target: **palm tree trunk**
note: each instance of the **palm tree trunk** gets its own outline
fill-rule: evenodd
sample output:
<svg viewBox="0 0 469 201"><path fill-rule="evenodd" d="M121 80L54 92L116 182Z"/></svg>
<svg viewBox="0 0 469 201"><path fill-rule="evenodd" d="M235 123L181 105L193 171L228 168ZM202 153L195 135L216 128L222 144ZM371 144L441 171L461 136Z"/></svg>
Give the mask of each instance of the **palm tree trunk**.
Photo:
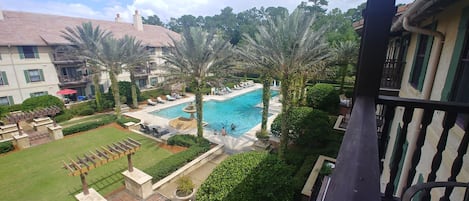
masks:
<svg viewBox="0 0 469 201"><path fill-rule="evenodd" d="M199 137L203 137L203 124L202 126L203 118L203 96L201 91L202 87L199 85L196 90L195 93L196 110L197 122L197 136Z"/></svg>
<svg viewBox="0 0 469 201"><path fill-rule="evenodd" d="M263 106L262 118L261 125L261 135L267 135L267 122L269 110L270 98L270 86L271 78L267 76L266 76L263 81L263 94L262 98Z"/></svg>
<svg viewBox="0 0 469 201"><path fill-rule="evenodd" d="M101 111L103 110L102 101L102 96L99 83L100 75L101 74L97 73L93 75L93 82L95 94L95 98L96 106L97 111Z"/></svg>
<svg viewBox="0 0 469 201"><path fill-rule="evenodd" d="M111 88L113 95L115 103L115 112L118 119L122 118L121 117L121 107L119 89L116 75L112 71L109 71L109 74L111 82Z"/></svg>
<svg viewBox="0 0 469 201"><path fill-rule="evenodd" d="M281 88L282 100L282 109L281 130L281 134L280 145L278 155L279 153L279 158L284 159L284 156L287 149L288 141L289 137L288 122L291 104L290 87L291 84L288 75L283 77L282 82Z"/></svg>
<svg viewBox="0 0 469 201"><path fill-rule="evenodd" d="M341 95L343 93L343 89L344 87L346 74L347 70L348 64L345 64L345 65L341 67L341 77L340 89L339 91Z"/></svg>
<svg viewBox="0 0 469 201"><path fill-rule="evenodd" d="M132 102L133 108L138 108L137 92L136 87L137 87L135 83L135 77L134 72L130 71L131 86L131 90Z"/></svg>

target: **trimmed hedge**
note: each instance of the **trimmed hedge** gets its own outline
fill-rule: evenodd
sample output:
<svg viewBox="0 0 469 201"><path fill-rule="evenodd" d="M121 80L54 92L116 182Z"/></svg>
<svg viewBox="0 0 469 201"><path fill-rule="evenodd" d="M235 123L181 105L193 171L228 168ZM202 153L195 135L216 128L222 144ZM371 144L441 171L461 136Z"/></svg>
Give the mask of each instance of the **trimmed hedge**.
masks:
<svg viewBox="0 0 469 201"><path fill-rule="evenodd" d="M186 147L190 147L196 144L201 144L206 145L210 143L207 139L203 138L199 138L193 135L186 134L184 135L175 135L169 138L167 142L168 145L174 145Z"/></svg>
<svg viewBox="0 0 469 201"><path fill-rule="evenodd" d="M11 141L7 141L5 142L1 142L0 145L0 153L6 153L10 151L14 150L14 147L12 142Z"/></svg>
<svg viewBox="0 0 469 201"><path fill-rule="evenodd" d="M291 179L292 175L291 167L286 164L275 156L262 152L248 152L231 156L220 164L214 170L205 181L197 192L196 197L198 201L237 201L241 200L246 201L257 201L261 200L278 201L292 200L294 192L293 192Z"/></svg>
<svg viewBox="0 0 469 201"><path fill-rule="evenodd" d="M87 122L71 126L63 129L63 134L64 136L72 134L89 130L111 123L117 120L115 115L110 115L108 116L91 122Z"/></svg>
<svg viewBox="0 0 469 201"><path fill-rule="evenodd" d="M204 153L209 150L210 146L198 145L194 145L186 150L170 156L164 159L158 163L151 167L143 171L149 174L154 178L152 180L154 183L162 179L194 159L202 153Z"/></svg>
<svg viewBox="0 0 469 201"><path fill-rule="evenodd" d="M125 127L125 125L123 124L130 122L139 123L140 121L140 120L135 118L126 116L122 116L122 118L117 120L116 119L116 123L120 125L121 127Z"/></svg>
<svg viewBox="0 0 469 201"><path fill-rule="evenodd" d="M62 110L64 109L64 105L63 101L56 97L51 95L42 95L44 96L33 97L26 99L22 104L22 110L25 111L33 110L39 108L44 108L52 106L58 106Z"/></svg>
<svg viewBox="0 0 469 201"><path fill-rule="evenodd" d="M339 94L334 88L332 85L328 84L327 84L320 83L316 84L312 87L308 87L307 90L307 102L308 106L325 111L331 114L336 114L338 110L340 101Z"/></svg>
<svg viewBox="0 0 469 201"><path fill-rule="evenodd" d="M62 122L67 121L73 118L73 114L68 110L63 111L61 114L60 114L54 117L54 120L58 123Z"/></svg>

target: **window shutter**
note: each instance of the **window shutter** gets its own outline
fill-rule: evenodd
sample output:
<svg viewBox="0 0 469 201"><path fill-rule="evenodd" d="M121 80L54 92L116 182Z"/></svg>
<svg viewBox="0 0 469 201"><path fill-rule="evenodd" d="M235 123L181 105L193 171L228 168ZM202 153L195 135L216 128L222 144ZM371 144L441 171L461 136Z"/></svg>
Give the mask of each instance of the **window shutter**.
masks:
<svg viewBox="0 0 469 201"><path fill-rule="evenodd" d="M24 70L25 80L26 78L26 83L30 83L31 82L30 79L28 70Z"/></svg>
<svg viewBox="0 0 469 201"><path fill-rule="evenodd" d="M94 85L90 85L91 94L94 95L95 95L95 89Z"/></svg>
<svg viewBox="0 0 469 201"><path fill-rule="evenodd" d="M45 81L43 71L42 69L39 69L40 75L40 79L41 81Z"/></svg>
<svg viewBox="0 0 469 201"><path fill-rule="evenodd" d="M39 58L39 54L37 46L34 46L33 49L35 58Z"/></svg>
<svg viewBox="0 0 469 201"><path fill-rule="evenodd" d="M14 105L14 101L12 96L8 96L9 103L10 105Z"/></svg>
<svg viewBox="0 0 469 201"><path fill-rule="evenodd" d="M2 71L1 74L4 84L4 85L8 85L8 80L6 74L6 72L4 71Z"/></svg>
<svg viewBox="0 0 469 201"><path fill-rule="evenodd" d="M102 93L104 93L104 85L102 84L99 85L100 91Z"/></svg>
<svg viewBox="0 0 469 201"><path fill-rule="evenodd" d="M23 48L22 46L18 46L17 48L19 53L20 59L25 59L24 55Z"/></svg>

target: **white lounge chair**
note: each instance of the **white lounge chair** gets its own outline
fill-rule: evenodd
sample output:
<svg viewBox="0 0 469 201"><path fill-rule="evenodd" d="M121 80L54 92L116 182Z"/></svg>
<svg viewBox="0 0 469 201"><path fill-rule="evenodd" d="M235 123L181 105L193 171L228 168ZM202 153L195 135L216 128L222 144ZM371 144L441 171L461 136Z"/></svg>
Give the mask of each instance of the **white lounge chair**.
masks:
<svg viewBox="0 0 469 201"><path fill-rule="evenodd" d="M169 95L166 95L167 100L172 101L176 100L177 99Z"/></svg>
<svg viewBox="0 0 469 201"><path fill-rule="evenodd" d="M147 104L150 105L154 106L157 105L157 102L153 102L153 100L151 99L147 99Z"/></svg>
<svg viewBox="0 0 469 201"><path fill-rule="evenodd" d="M160 98L162 97L157 97L157 103L165 103L165 101Z"/></svg>
<svg viewBox="0 0 469 201"><path fill-rule="evenodd" d="M226 91L229 93L233 92L232 91L229 87L225 87Z"/></svg>

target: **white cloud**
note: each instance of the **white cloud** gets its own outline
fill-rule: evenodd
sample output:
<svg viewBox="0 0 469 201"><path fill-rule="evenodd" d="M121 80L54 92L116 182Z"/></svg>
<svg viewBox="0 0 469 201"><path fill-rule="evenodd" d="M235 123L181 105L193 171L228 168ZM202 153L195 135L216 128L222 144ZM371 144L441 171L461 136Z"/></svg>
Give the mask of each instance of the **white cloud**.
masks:
<svg viewBox="0 0 469 201"><path fill-rule="evenodd" d="M134 11L138 9L142 16L158 15L162 21L168 22L171 17L177 18L188 13L195 16L212 16L220 13L221 10L227 6L232 7L234 12L237 13L254 7L258 8L262 7L279 6L288 8L291 12L303 0L135 0L130 3L126 3L122 0L94 0L80 1L80 3L64 3L57 0L40 1L34 0L0 0L0 8L7 10L13 10L70 16L108 20L114 20L116 14L119 13L123 21L132 22ZM350 8L354 8L366 0L329 0L328 10L337 7L344 11ZM397 3L407 3L413 0L397 0Z"/></svg>

